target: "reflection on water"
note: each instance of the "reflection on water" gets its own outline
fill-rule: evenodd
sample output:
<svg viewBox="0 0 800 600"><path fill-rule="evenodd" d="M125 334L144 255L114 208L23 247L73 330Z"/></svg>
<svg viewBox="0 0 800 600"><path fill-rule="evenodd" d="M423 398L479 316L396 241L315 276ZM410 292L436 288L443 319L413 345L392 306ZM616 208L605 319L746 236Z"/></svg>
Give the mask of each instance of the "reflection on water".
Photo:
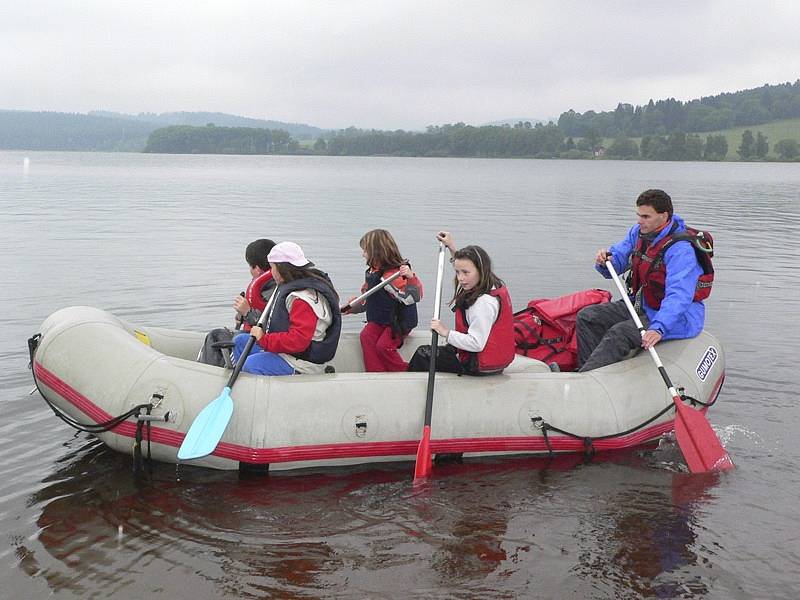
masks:
<svg viewBox="0 0 800 600"><path fill-rule="evenodd" d="M272 480L239 481L236 474L187 469L180 484L171 476L175 467L156 466L153 479L122 478L116 481L107 477L109 472L129 468L128 460L93 443L49 478L41 490L29 498L29 503L43 508L36 524L41 528L37 539L56 562L44 568L33 552L20 544L17 553L25 558L19 564L29 575L46 579L54 591L69 590L82 597L106 597L108 590L123 593L127 597L140 597L156 590L172 597L187 597L187 584L201 597L212 597L219 593L231 597L261 597L265 593L278 593L282 597L308 597L299 590L315 588L315 573L336 559L323 539L326 531L307 531L310 536L304 540L304 523L310 516L299 510L294 500L300 492L309 500L323 488L330 494L336 486L325 477L277 480L278 486L272 486Z"/></svg>
<svg viewBox="0 0 800 600"><path fill-rule="evenodd" d="M606 589L615 596L627 590L644 597L699 597L705 595L707 576L693 547L699 526L693 514L706 502L714 502L713 489L718 480L649 469L647 453L615 453L584 464L583 458L519 459L438 466L435 478L421 489L410 484L409 465L273 476L248 476L183 467L179 482L173 465L155 465L149 476L108 477L131 468L129 459L92 442L69 454L26 503L39 511L36 539L14 541L18 568L61 594L68 592L77 597L142 597L156 592L166 597L305 598L324 596L360 597L392 589L427 597L441 590L457 590L460 598L515 597L521 572L541 578L554 568L541 569L538 563L558 558L556 571L568 580L577 579L576 589ZM575 485L575 468L587 469L593 493L579 492L573 505L559 507L553 496ZM557 581L539 580L534 588L557 595ZM631 473L636 479L636 487L625 481Z"/></svg>
<svg viewBox="0 0 800 600"><path fill-rule="evenodd" d="M25 173L21 153L0 153L0 279L0 360L0 470L0 588L2 597L147 598L395 598L637 597L793 598L800 561L795 538L800 522L793 507L800 492L795 354L800 341L798 279L800 220L800 167L790 164L720 164L285 157L237 157L32 153ZM241 479L235 474L157 465L150 478L133 476L130 459L67 429L30 390L25 341L48 314L71 303L99 306L135 322L198 330L230 323L230 302L249 277L242 253L246 242L261 236L298 240L344 295L359 289L364 265L356 240L371 227L389 227L425 282L435 281L435 229L452 228L459 243L478 243L488 248L516 303L594 286L612 288L591 269L595 249L619 238L633 219L633 198L646 187L664 187L688 223L714 232L716 279L706 325L726 347L728 370L725 387L709 418L737 464L737 470L711 481L682 474L679 451L668 438L657 448L619 455L547 460L515 459L436 466L432 480L420 490L411 485L412 464ZM433 307L430 294L419 308L424 316Z"/></svg>
<svg viewBox="0 0 800 600"><path fill-rule="evenodd" d="M675 473L672 477L672 494L661 486L642 486L635 489L625 489L612 496L600 512L591 516L591 523L586 523L588 535L584 533L587 550L581 555L580 564L573 570L578 575L599 577L617 598L632 592L637 597L673 598L678 597L703 597L709 592L706 576L698 567L700 558L694 548L698 528L702 529L695 517L695 511L703 511L702 502L710 500L709 491L720 482L716 474L695 476ZM589 550L594 544L596 551Z"/></svg>

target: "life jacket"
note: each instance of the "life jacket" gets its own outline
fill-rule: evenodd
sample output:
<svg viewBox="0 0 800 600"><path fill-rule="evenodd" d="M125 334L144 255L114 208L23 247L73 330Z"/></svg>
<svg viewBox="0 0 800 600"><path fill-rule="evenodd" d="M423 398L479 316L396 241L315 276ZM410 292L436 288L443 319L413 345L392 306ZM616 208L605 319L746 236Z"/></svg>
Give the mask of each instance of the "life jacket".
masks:
<svg viewBox="0 0 800 600"><path fill-rule="evenodd" d="M492 327L484 349L477 353L457 349L458 358L468 371L475 372L496 372L501 371L513 361L515 355L514 346L513 313L511 301L506 287L504 286L486 292L499 300L499 313ZM466 309L462 306L458 306L455 311L455 327L458 332L467 333L469 326L466 319Z"/></svg>
<svg viewBox="0 0 800 600"><path fill-rule="evenodd" d="M366 321L374 323L391 326L395 335L406 334L418 325L418 315L416 303L407 306L397 300L385 289L367 298L366 303ZM392 275L399 269L392 269L373 271L367 269L365 276L365 291L372 288L383 279Z"/></svg>
<svg viewBox="0 0 800 600"><path fill-rule="evenodd" d="M263 311L266 306L266 302L262 293L266 289L272 289L274 285L272 274L270 270L266 270L256 277L252 279L245 291L245 297L252 310ZM252 327L248 322L242 322L242 331L249 332Z"/></svg>
<svg viewBox="0 0 800 600"><path fill-rule="evenodd" d="M286 300L290 293L298 290L311 289L320 293L329 304L332 314L332 322L326 331L324 339L319 341L312 341L309 347L301 353L291 355L296 358L318 364L322 364L333 359L336 352L341 331L341 315L337 298L330 283L326 283L314 277L308 277L282 284L273 303L268 319L268 332L284 332L289 330L290 323ZM327 275L322 274L327 280Z"/></svg>
<svg viewBox="0 0 800 600"><path fill-rule="evenodd" d="M684 232L669 233L656 243L652 244L642 251L643 239L639 238L631 255L630 273L628 283L631 294L635 295L641 287L643 296L649 306L658 311L665 294L666 278L667 274L664 259L665 252L674 244L681 241L688 241L692 246L703 273L698 279L693 298L694 302L701 302L710 296L714 278L713 257L714 243L713 236L707 231L701 231L687 226Z"/></svg>
<svg viewBox="0 0 800 600"><path fill-rule="evenodd" d="M532 358L548 363L555 362L559 365L561 371L573 371L577 366L577 348L576 323L577 313L586 306L610 302L611 293L601 289L587 289L552 299L545 298L531 300L526 308L514 314L514 334L517 353Z"/></svg>
<svg viewBox="0 0 800 600"><path fill-rule="evenodd" d="M266 270L256 277L249 283L245 292L245 298L251 307L251 308L262 312L267 304L262 295L262 290L266 284L273 280L271 270Z"/></svg>

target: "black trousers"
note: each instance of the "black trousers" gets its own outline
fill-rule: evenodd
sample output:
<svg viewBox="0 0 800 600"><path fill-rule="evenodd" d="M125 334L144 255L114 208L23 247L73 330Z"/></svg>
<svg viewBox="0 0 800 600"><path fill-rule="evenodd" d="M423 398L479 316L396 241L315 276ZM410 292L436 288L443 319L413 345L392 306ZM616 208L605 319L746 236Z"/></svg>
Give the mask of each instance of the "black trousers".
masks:
<svg viewBox="0 0 800 600"><path fill-rule="evenodd" d="M610 303L591 305L579 311L576 323L576 332L578 344L578 371L584 372L621 361L630 351L641 347L641 335L629 313L623 299ZM645 329L649 323L646 315L639 313Z"/></svg>
<svg viewBox="0 0 800 600"><path fill-rule="evenodd" d="M452 345L438 346L436 360L436 372L444 372L460 374L477 374L468 371L458 358L455 348ZM419 346L409 362L408 371L425 372L429 371L431 359L431 344Z"/></svg>

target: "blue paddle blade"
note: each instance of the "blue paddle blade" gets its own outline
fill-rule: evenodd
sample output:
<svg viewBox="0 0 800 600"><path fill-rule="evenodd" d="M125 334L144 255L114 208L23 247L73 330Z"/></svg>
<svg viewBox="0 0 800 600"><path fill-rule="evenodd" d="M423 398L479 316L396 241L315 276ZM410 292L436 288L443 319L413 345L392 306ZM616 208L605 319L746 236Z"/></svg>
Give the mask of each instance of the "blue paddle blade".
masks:
<svg viewBox="0 0 800 600"><path fill-rule="evenodd" d="M206 456L213 452L220 440L231 418L233 410L233 401L230 395L231 387L225 387L219 396L211 402L197 415L179 448L177 456L179 460L189 460Z"/></svg>

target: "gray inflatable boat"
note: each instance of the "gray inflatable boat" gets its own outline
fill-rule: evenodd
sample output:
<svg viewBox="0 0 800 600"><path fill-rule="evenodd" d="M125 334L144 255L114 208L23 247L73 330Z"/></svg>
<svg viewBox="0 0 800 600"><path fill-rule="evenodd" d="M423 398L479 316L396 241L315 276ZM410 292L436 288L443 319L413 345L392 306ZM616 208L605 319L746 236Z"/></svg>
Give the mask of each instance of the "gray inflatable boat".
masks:
<svg viewBox="0 0 800 600"><path fill-rule="evenodd" d="M47 318L30 343L33 374L39 390L55 412L74 425L83 427L120 453L131 453L137 434L158 461L177 463L177 450L198 412L221 393L231 373L227 370L195 361L206 334L131 324L99 309L79 306L62 309ZM552 373L544 363L520 356L500 375L477 377L437 374L433 407L431 453L475 456L603 451L635 447L653 441L673 429L674 403L649 356L642 352L624 361L587 373ZM233 387L234 413L214 453L190 464L222 469L237 469L243 464L285 469L414 459L423 427L427 373L365 373L358 334L344 334L326 374L270 377L241 374ZM716 400L725 376L725 357L719 342L706 331L694 339L659 343L659 354L673 382L700 411ZM407 359L418 345L430 342L430 335L423 331L410 335L402 350Z"/></svg>

